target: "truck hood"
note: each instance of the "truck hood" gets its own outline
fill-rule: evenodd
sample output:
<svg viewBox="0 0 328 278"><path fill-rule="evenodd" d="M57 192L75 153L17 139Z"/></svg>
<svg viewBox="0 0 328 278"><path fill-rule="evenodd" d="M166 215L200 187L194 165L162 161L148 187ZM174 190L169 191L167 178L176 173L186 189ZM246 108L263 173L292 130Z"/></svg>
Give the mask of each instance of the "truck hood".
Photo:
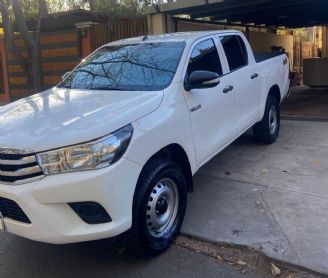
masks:
<svg viewBox="0 0 328 278"><path fill-rule="evenodd" d="M0 148L28 149L38 152L80 143L95 139L110 133L154 111L161 103L163 96L163 92L159 91L155 92L125 91L97 91L55 88L41 93L25 98L2 107L0 107Z"/></svg>

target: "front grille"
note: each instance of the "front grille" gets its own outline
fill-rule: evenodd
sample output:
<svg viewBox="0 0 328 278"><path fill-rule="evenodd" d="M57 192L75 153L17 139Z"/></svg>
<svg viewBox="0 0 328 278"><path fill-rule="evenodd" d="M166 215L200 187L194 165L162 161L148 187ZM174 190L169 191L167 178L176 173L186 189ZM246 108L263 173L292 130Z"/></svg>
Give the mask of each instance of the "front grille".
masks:
<svg viewBox="0 0 328 278"><path fill-rule="evenodd" d="M20 207L14 201L4 198L0 197L0 211L5 218L9 218L17 221L30 224L31 222L29 219Z"/></svg>
<svg viewBox="0 0 328 278"><path fill-rule="evenodd" d="M43 172L36 160L36 155L32 153L28 153L19 150L5 149L0 149L0 183L13 184L19 184L31 182L39 179L44 176Z"/></svg>

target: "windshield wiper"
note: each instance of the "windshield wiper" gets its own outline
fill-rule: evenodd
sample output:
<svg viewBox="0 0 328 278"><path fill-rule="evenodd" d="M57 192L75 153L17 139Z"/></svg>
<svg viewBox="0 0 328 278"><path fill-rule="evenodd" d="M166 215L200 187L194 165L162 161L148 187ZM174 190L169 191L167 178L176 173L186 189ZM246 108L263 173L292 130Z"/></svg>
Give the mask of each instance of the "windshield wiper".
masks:
<svg viewBox="0 0 328 278"><path fill-rule="evenodd" d="M127 90L123 87L117 86L101 86L97 87L93 87L89 89L94 90L106 90L121 91L125 91Z"/></svg>
<svg viewBox="0 0 328 278"><path fill-rule="evenodd" d="M60 84L56 87L60 88L64 88L71 89L73 88L69 85Z"/></svg>

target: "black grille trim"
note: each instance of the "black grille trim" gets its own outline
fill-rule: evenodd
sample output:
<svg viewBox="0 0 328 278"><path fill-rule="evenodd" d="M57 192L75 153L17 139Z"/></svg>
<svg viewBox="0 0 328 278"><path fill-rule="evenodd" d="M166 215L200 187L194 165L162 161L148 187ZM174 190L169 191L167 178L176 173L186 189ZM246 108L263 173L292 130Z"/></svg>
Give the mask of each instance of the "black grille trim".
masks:
<svg viewBox="0 0 328 278"><path fill-rule="evenodd" d="M9 183L13 183L30 179L38 177L44 174L42 172L38 172L38 173L16 177L8 176L4 176L0 175L0 183L2 182Z"/></svg>
<svg viewBox="0 0 328 278"><path fill-rule="evenodd" d="M24 223L28 224L32 224L30 220L24 212L18 205L17 203L9 199L8 199L1 197L0 198L0 211L5 218L7 218Z"/></svg>
<svg viewBox="0 0 328 278"><path fill-rule="evenodd" d="M27 156L31 156L35 155L34 153L26 154L16 154L4 153L0 153L0 159L7 160L18 160L23 158Z"/></svg>

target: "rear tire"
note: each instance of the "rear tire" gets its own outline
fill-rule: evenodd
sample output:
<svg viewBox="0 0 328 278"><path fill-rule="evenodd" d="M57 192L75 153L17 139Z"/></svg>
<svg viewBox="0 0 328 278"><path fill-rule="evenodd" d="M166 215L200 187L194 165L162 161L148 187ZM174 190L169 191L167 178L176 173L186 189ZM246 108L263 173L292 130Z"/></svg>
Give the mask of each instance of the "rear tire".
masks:
<svg viewBox="0 0 328 278"><path fill-rule="evenodd" d="M256 140L265 144L271 144L275 142L279 134L280 128L280 106L278 101L276 97L269 95L267 99L265 111L262 121L254 125L253 130L254 136Z"/></svg>
<svg viewBox="0 0 328 278"><path fill-rule="evenodd" d="M170 161L162 159L153 159L146 167L143 171L137 185L134 198L133 211L133 222L131 231L134 240L144 253L151 255L157 255L169 248L175 239L179 232L184 218L187 202L187 188L185 176L179 166Z"/></svg>

